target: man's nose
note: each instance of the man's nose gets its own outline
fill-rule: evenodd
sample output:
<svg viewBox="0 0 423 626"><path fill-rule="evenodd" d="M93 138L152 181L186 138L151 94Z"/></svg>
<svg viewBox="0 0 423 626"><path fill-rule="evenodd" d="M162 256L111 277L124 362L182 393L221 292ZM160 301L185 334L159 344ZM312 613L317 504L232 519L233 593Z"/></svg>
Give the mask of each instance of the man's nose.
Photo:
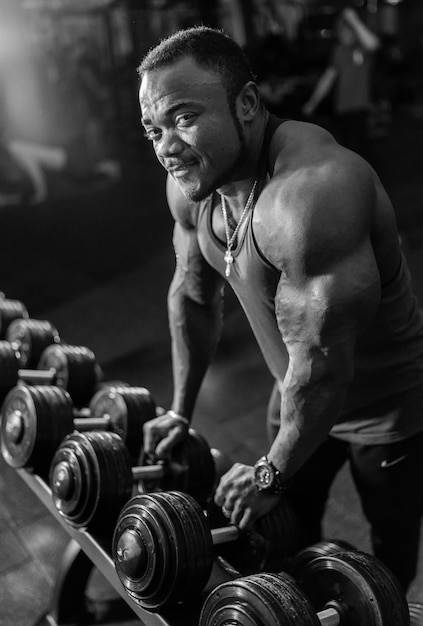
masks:
<svg viewBox="0 0 423 626"><path fill-rule="evenodd" d="M185 144L178 135L177 133L172 130L170 130L163 133L161 139L156 148L156 152L157 156L162 158L166 158L180 154L185 148Z"/></svg>

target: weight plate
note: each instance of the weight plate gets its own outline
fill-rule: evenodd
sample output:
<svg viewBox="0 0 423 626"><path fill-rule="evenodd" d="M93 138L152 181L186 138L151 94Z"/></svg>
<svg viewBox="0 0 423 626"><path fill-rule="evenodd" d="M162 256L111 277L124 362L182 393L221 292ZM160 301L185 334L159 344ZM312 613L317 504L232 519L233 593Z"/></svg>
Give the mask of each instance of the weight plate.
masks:
<svg viewBox="0 0 423 626"><path fill-rule="evenodd" d="M160 505L163 520L166 528L174 538L171 544L170 560L173 566L168 571L162 585L156 589L154 595L150 596L149 603L154 602L154 610L183 601L196 592L200 580L200 591L206 583L208 576L203 581L201 565L204 560L201 553L202 541L202 535L198 533L195 522L202 521L204 526L204 517L201 508L198 512L196 503L182 494L166 492L154 494L156 503ZM198 555L199 559L198 565L193 559L193 555ZM212 563L212 554L210 550L210 567L208 573L211 569Z"/></svg>
<svg viewBox="0 0 423 626"><path fill-rule="evenodd" d="M96 510L99 496L98 486L100 469L97 457L86 433L73 433L64 440L55 453L50 470L49 481L52 492L54 505L62 517L74 528L82 528L88 526Z"/></svg>
<svg viewBox="0 0 423 626"><path fill-rule="evenodd" d="M109 421L109 428L112 432L116 432L124 441L129 451L132 460L136 463L139 457L143 441L143 423L155 417L155 404L148 390L144 388L124 386L112 387L107 386L97 392L90 401L90 412L93 417L107 417Z"/></svg>
<svg viewBox="0 0 423 626"><path fill-rule="evenodd" d="M130 596L143 607L152 611L184 600L203 589L210 575L213 561L213 550L211 536L207 529L206 519L199 504L188 495L175 492L136 495L124 506L119 517L114 534L112 551L117 573L124 587Z"/></svg>
<svg viewBox="0 0 423 626"><path fill-rule="evenodd" d="M96 507L86 525L90 530L94 530L98 533L107 534L113 531L121 509L131 495L133 485L132 481L131 462L127 449L121 438L115 433L98 431L86 432L86 434L96 454L96 459L99 467L97 487L98 495Z"/></svg>
<svg viewBox="0 0 423 626"><path fill-rule="evenodd" d="M181 490L192 495L204 508L210 496L214 493L215 477L215 468L214 459L209 446L205 439L198 433L194 430L190 429L188 438L190 445L186 461L188 470L186 476L187 482Z"/></svg>
<svg viewBox="0 0 423 626"><path fill-rule="evenodd" d="M72 431L73 427L72 405L69 397L63 396L63 409L58 419L53 407L45 399L43 386L28 387L16 386L7 394L2 407L1 438L1 448L3 456L7 463L13 467L31 467L40 472L47 469L54 452L66 434Z"/></svg>
<svg viewBox="0 0 423 626"><path fill-rule="evenodd" d="M298 532L299 524L296 515L287 498L282 498L280 502L269 514L258 519L253 529L261 538L262 536L265 540L264 546L265 550L262 571L271 572L279 572L285 569L288 560L298 551L300 544L300 536ZM256 570L250 573L255 573Z"/></svg>
<svg viewBox="0 0 423 626"><path fill-rule="evenodd" d="M199 626L289 626L297 624L303 626L320 626L320 622L313 608L305 595L288 575L282 573L278 574L258 574L249 576L220 584L209 595L205 601L200 615Z"/></svg>
<svg viewBox="0 0 423 626"><path fill-rule="evenodd" d="M72 401L68 393L64 389L51 385L38 385L31 388L37 396L37 400L41 409L37 415L37 438L34 450L34 456L36 452L39 459L38 450L43 450L43 473L48 470L51 461L58 447L66 436L73 431L73 406ZM40 473L38 460L35 469Z"/></svg>
<svg viewBox="0 0 423 626"><path fill-rule="evenodd" d="M127 593L137 602L146 608L153 610L157 604L156 599L162 588L167 586L168 576L174 575L173 543L175 538L171 528L169 534L166 525L166 517L158 506L155 499L146 495L139 495L129 500L121 512L113 535L112 554L118 576Z"/></svg>
<svg viewBox="0 0 423 626"><path fill-rule="evenodd" d="M0 338L4 339L6 336L7 329L13 320L20 318L28 318L29 316L28 312L24 304L18 300L6 299L2 298L4 299L0 299Z"/></svg>
<svg viewBox="0 0 423 626"><path fill-rule="evenodd" d="M18 373L21 366L20 361L20 356L17 352L14 346L12 346L8 341L0 340L0 402L3 402L8 392L17 384L18 378Z"/></svg>
<svg viewBox="0 0 423 626"><path fill-rule="evenodd" d="M66 389L68 388L68 361L66 351L63 346L63 343L58 345L51 345L46 348L41 355L37 367L40 370L54 370L55 374L55 384L60 387Z"/></svg>
<svg viewBox="0 0 423 626"><path fill-rule="evenodd" d="M36 368L42 353L47 346L54 343L58 343L60 339L57 329L48 321L28 318L29 319L15 319L9 326L6 333L6 339L12 343L16 343L19 350L21 361L21 367L30 369Z"/></svg>
<svg viewBox="0 0 423 626"><path fill-rule="evenodd" d="M298 579L298 583L310 600L316 611L321 611L328 606L334 607L339 611L341 618L340 623L350 626L359 624L365 626L408 626L409 622L408 608L404 594L389 570L374 556L359 551L343 552L330 556L316 558L303 568Z"/></svg>
<svg viewBox="0 0 423 626"><path fill-rule="evenodd" d="M212 569L214 550L211 536L203 510L189 494L174 491L162 493L159 497L166 500L170 508L174 508L181 523L184 535L184 542L186 546L185 554L180 553L179 557L181 564L178 568L178 574L175 578L171 596L166 596L161 606L186 600L202 591L208 580Z"/></svg>
<svg viewBox="0 0 423 626"><path fill-rule="evenodd" d="M290 560L288 569L290 574L296 578L297 578L303 567L307 565L315 558L322 556L327 556L346 551L352 551L356 549L353 546L347 542L342 540L328 540L324 541L321 541L306 547L301 550Z"/></svg>
<svg viewBox="0 0 423 626"><path fill-rule="evenodd" d="M68 359L68 390L76 406L80 407L88 405L98 384L100 370L96 362L95 354L89 348L81 346L66 346L66 352Z"/></svg>
<svg viewBox="0 0 423 626"><path fill-rule="evenodd" d="M123 505L131 496L132 480L129 456L121 439L114 433L94 431L82 433L74 433L66 438L55 454L51 465L49 481L52 489L54 503L57 509L67 522L75 528L87 528L103 533L111 531L114 527L118 515Z"/></svg>
<svg viewBox="0 0 423 626"><path fill-rule="evenodd" d="M149 390L143 387L128 387L120 390L127 408L126 430L127 434L126 444L131 456L137 464L143 447L143 429L144 423L156 417L156 404Z"/></svg>
<svg viewBox="0 0 423 626"><path fill-rule="evenodd" d="M38 363L38 370L55 370L55 381L56 385L67 390L71 396L75 406L80 407L88 405L93 395L95 389L98 383L98 371L95 356L93 352L84 346L74 346L65 344L49 345L43 352Z"/></svg>

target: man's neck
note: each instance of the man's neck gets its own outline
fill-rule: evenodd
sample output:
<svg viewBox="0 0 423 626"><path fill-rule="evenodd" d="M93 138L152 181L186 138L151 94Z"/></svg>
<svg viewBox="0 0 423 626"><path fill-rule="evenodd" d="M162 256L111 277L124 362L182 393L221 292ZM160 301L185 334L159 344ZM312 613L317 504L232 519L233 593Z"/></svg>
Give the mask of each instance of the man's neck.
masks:
<svg viewBox="0 0 423 626"><path fill-rule="evenodd" d="M268 112L264 110L253 122L248 130L246 138L246 158L243 163L242 167L234 177L232 181L221 186L217 191L224 196L231 204L232 209L235 214L243 210L247 198L255 181L260 177L261 161L265 131L268 119Z"/></svg>

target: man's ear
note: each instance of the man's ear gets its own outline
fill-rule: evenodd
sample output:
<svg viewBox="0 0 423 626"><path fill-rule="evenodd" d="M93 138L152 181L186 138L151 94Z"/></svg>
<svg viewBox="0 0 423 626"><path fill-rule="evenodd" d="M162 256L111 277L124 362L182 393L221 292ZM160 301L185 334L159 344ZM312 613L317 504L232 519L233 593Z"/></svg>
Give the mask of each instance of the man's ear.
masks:
<svg viewBox="0 0 423 626"><path fill-rule="evenodd" d="M258 87L253 81L248 81L237 96L237 106L240 119L245 122L252 121L256 116L260 106L260 97Z"/></svg>

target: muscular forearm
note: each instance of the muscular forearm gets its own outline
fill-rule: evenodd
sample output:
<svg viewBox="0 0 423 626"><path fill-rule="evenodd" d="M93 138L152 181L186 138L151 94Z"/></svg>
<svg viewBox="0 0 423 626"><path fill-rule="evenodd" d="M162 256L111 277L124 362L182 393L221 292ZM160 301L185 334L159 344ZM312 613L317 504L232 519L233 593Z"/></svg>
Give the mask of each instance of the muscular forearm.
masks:
<svg viewBox="0 0 423 626"><path fill-rule="evenodd" d="M172 409L187 418L191 418L195 403L203 380L217 346L221 332L222 318L222 305L221 298L217 296L209 303L200 302L186 295L181 287L174 284L171 287L168 298L168 307L172 346L172 360L174 391Z"/></svg>
<svg viewBox="0 0 423 626"><path fill-rule="evenodd" d="M292 370L288 370L281 393L281 424L280 429L268 453L268 457L281 472L284 480L289 480L300 468L329 433L337 418L345 397L346 385L344 380L327 377L323 377L311 382L305 382L293 374Z"/></svg>

